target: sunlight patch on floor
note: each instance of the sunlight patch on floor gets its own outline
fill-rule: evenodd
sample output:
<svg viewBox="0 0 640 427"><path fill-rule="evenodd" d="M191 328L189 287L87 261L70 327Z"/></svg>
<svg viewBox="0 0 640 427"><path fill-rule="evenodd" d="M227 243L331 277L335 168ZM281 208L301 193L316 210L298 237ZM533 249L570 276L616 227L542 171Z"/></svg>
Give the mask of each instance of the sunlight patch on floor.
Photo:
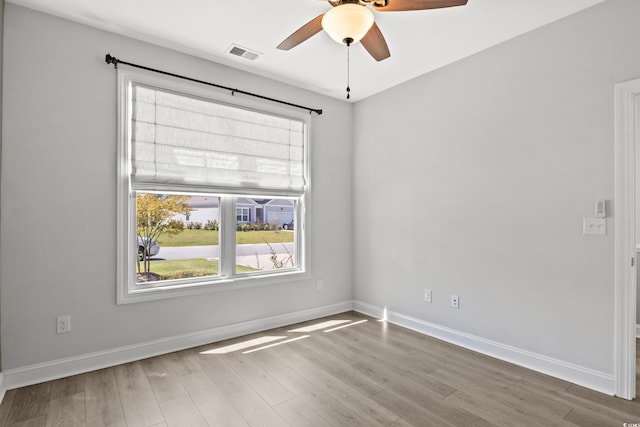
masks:
<svg viewBox="0 0 640 427"><path fill-rule="evenodd" d="M310 337L310 335L304 335L298 337L279 342L271 344L243 352L243 354L247 354L261 350L267 349L270 348L281 345L282 344L290 343L296 341Z"/></svg>
<svg viewBox="0 0 640 427"><path fill-rule="evenodd" d="M225 346L201 352L200 354L224 354L232 352L246 349L252 347L279 340L286 339L288 336L265 336L253 339L252 339L238 343Z"/></svg>
<svg viewBox="0 0 640 427"><path fill-rule="evenodd" d="M328 328L338 325L350 322L350 320L330 320L332 321L327 321L307 326L287 331L290 332L297 332L306 333Z"/></svg>
<svg viewBox="0 0 640 427"><path fill-rule="evenodd" d="M332 332L340 329L345 328L356 325L361 324L367 322L366 318L365 320L354 322L347 324L339 326L329 329L322 331L325 332Z"/></svg>
<svg viewBox="0 0 640 427"><path fill-rule="evenodd" d="M292 338L288 336L278 335L268 335L239 342L203 351L199 353L203 355L226 354L239 351L243 354L247 354L304 339L310 337L309 333L322 330L324 332L331 332L335 331L367 322L367 319L355 321L346 319L344 320L337 319L335 320L328 320L294 329L288 330L287 333L305 333L305 335L299 336Z"/></svg>

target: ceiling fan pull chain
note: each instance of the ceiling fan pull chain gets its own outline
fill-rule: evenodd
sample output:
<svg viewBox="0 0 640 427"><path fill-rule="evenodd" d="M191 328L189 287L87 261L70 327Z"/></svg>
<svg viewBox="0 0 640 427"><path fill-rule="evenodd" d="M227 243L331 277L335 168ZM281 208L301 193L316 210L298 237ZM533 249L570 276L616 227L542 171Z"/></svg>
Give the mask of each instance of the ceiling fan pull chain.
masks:
<svg viewBox="0 0 640 427"><path fill-rule="evenodd" d="M346 99L350 99L350 90L351 92L350 85L350 47L351 43L350 39L346 39L347 51L347 82L346 93L347 91Z"/></svg>

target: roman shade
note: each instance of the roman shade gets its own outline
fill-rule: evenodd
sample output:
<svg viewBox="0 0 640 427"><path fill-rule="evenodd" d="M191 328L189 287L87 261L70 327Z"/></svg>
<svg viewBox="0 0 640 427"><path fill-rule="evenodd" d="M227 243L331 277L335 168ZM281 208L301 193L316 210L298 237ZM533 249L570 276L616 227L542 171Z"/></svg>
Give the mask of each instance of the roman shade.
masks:
<svg viewBox="0 0 640 427"><path fill-rule="evenodd" d="M304 193L305 179L304 156L305 126L304 121L231 106L210 100L133 83L131 113L131 183L171 184L206 187L229 192L255 190L261 193L266 192L296 196Z"/></svg>

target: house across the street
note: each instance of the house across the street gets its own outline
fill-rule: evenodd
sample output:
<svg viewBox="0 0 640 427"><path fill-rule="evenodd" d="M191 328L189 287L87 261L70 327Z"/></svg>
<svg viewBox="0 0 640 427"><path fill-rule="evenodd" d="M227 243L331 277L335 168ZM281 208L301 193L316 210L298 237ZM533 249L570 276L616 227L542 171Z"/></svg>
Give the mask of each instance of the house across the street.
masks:
<svg viewBox="0 0 640 427"><path fill-rule="evenodd" d="M238 198L236 205L236 222L240 224L251 223L269 224L273 226L282 226L291 224L294 219L295 206L293 201L285 199L243 198ZM219 201L218 197L212 196L191 196L189 203L193 210L187 215L181 214L174 216L174 219L181 220L186 223L193 222L197 222L205 224L209 221L215 220L220 223L219 208Z"/></svg>

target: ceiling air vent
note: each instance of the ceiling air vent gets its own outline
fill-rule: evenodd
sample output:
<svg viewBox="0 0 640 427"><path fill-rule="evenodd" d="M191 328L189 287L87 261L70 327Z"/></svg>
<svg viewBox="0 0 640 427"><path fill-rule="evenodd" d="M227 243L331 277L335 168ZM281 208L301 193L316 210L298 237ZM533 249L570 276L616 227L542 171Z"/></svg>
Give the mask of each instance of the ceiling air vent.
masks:
<svg viewBox="0 0 640 427"><path fill-rule="evenodd" d="M232 44L227 51L229 53L236 56L244 58L250 60L254 60L258 58L261 54L261 53L233 44Z"/></svg>

